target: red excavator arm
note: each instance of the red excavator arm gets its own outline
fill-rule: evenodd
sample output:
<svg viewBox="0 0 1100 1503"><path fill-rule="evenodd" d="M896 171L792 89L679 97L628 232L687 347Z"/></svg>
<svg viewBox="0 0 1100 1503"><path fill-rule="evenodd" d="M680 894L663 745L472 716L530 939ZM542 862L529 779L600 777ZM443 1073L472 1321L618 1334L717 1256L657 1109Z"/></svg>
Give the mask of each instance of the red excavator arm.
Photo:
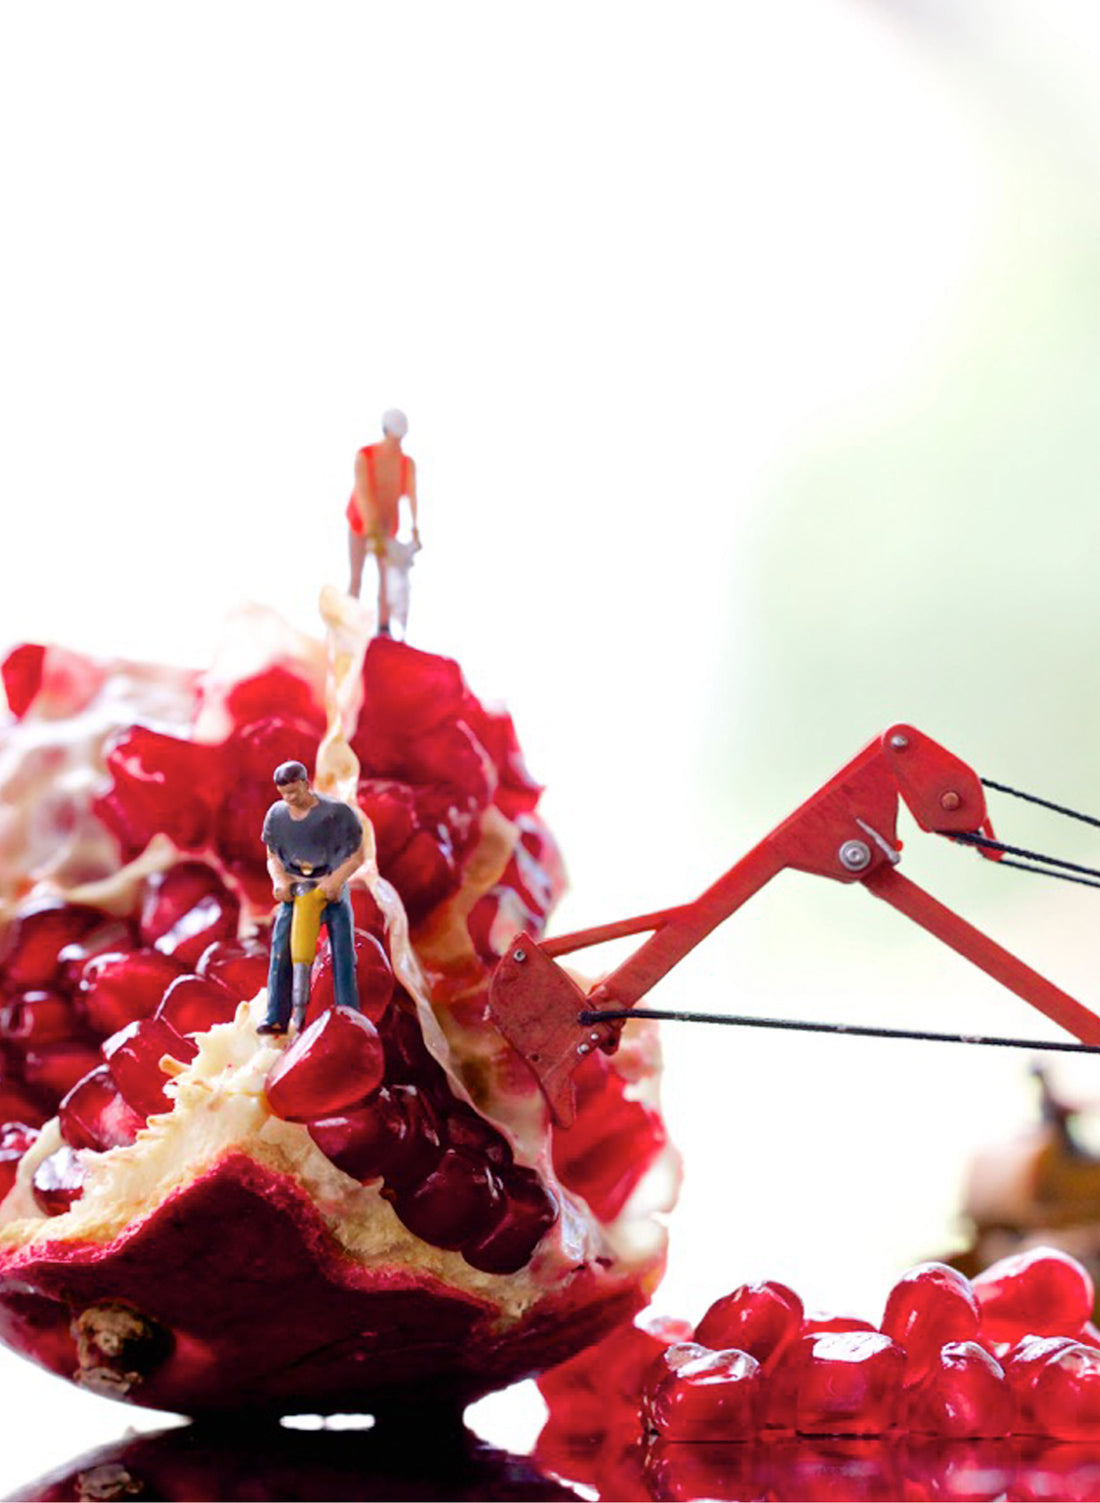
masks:
<svg viewBox="0 0 1100 1503"><path fill-rule="evenodd" d="M1100 1018L896 871L901 847L895 832L900 798L924 831L991 836L980 779L966 764L913 727L897 724L874 741L692 903L537 943L521 933L497 965L490 986L490 1011L497 1028L531 1068L557 1123L568 1127L575 1117L573 1071L595 1047L611 1053L617 1046L623 1022L583 1023L582 1011L629 1009L692 948L777 874L787 868L860 884L921 925L1085 1043L1100 1044ZM603 941L649 931L653 936L586 995L552 958ZM999 853L982 850L982 854L999 860Z"/></svg>

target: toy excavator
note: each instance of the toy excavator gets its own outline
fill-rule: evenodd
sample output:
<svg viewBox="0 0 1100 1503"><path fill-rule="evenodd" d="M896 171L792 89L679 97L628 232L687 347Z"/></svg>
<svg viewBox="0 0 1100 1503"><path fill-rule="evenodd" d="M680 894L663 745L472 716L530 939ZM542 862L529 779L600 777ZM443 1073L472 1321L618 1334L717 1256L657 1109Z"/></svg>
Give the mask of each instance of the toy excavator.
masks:
<svg viewBox="0 0 1100 1503"><path fill-rule="evenodd" d="M699 1017L638 1011L637 1001L711 931L781 871L792 869L862 886L903 913L1074 1035L1081 1043L1052 1043L746 1019L737 1022L845 1032L1095 1052L1100 1044L1100 1018L898 872L901 847L895 828L902 799L920 828L971 845L986 859L1097 886L1093 869L996 841L987 814L983 783L1095 825L1100 822L1056 804L980 778L969 766L918 730L899 723L876 739L692 903L539 942L521 933L497 965L490 984L490 1011L496 1026L532 1070L556 1123L567 1128L575 1118L574 1071L595 1048L614 1053L625 1020L632 1016ZM609 940L652 931L652 936L587 994L555 962L554 957ZM1007 856L1027 856L1043 866L1007 860Z"/></svg>

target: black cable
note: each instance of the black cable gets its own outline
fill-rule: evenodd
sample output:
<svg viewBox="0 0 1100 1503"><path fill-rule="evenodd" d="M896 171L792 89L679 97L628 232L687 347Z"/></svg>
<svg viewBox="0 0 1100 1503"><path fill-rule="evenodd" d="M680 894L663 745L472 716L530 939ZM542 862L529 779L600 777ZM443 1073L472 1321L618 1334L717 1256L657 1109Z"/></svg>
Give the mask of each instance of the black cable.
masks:
<svg viewBox="0 0 1100 1503"><path fill-rule="evenodd" d="M1100 878L1100 870L1046 855L1032 850L1012 846L976 833L960 831L938 831L953 840L982 848L1022 857L1093 877Z"/></svg>
<svg viewBox="0 0 1100 1503"><path fill-rule="evenodd" d="M965 1034L950 1034L922 1031L896 1030L873 1026L813 1022L801 1020L765 1018L739 1015L725 1015L653 1009L631 1008L632 1009L582 1010L577 1021L586 1026L602 1022L625 1021L635 1018L710 1023L725 1025L882 1038L1006 1047L1034 1050L1093 1054L1100 1053L1100 1046L1077 1042L1049 1041Z"/></svg>
<svg viewBox="0 0 1100 1503"><path fill-rule="evenodd" d="M1035 804L1061 814L1100 828L1100 819L1094 817L1042 798L1022 791L996 781L982 777L980 781L982 785Z"/></svg>
<svg viewBox="0 0 1100 1503"><path fill-rule="evenodd" d="M1067 872L1055 871L1021 862L1010 860L1003 860L996 864L1048 877L1100 889L1100 882L1086 877L1074 876Z"/></svg>

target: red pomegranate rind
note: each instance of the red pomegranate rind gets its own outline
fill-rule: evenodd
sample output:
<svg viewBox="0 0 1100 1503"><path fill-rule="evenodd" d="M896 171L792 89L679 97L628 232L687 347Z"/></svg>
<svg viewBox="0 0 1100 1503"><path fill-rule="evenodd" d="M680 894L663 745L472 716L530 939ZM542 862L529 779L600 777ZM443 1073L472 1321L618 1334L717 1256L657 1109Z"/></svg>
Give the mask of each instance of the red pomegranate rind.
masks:
<svg viewBox="0 0 1100 1503"><path fill-rule="evenodd" d="M9 709L16 719L22 719L32 704L41 686L46 648L40 644L22 643L8 653L0 666L0 672Z"/></svg>
<svg viewBox="0 0 1100 1503"><path fill-rule="evenodd" d="M71 1321L109 1301L126 1307L171 1337L169 1356L134 1374L123 1396L135 1403L181 1413L375 1411L447 1401L463 1403L552 1365L628 1316L643 1301L635 1276L613 1276L588 1266L568 1275L521 1320L504 1323L494 1302L454 1289L424 1270L381 1262L372 1268L352 1260L336 1245L309 1198L289 1177L271 1172L246 1155L231 1153L169 1196L144 1219L107 1245L39 1240L5 1256L0 1267L0 1338L64 1377L74 1371L72 1344L63 1339ZM11 1314L28 1290L35 1290L33 1332Z"/></svg>

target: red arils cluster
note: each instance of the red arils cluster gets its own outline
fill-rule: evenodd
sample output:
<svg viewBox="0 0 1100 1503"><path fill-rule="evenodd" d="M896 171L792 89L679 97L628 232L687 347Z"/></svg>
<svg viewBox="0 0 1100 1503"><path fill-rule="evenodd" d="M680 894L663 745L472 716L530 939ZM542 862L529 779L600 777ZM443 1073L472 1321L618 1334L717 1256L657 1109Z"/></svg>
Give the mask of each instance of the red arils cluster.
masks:
<svg viewBox="0 0 1100 1503"><path fill-rule="evenodd" d="M184 1063L196 1053L186 1035L231 1019L241 999L255 994L266 980L267 950L261 941L234 940L240 904L213 869L199 862L184 862L145 881L135 918L111 916L97 909L53 899L25 902L4 932L0 974L0 1116L12 1145L56 1112L66 1146L39 1165L33 1181L39 1207L50 1215L64 1211L80 1192L83 1174L74 1150L104 1150L130 1143L149 1115L171 1109L160 1060L167 1055ZM0 1146L0 1163L12 1163L12 1154ZM0 1186L7 1194L15 1170Z"/></svg>
<svg viewBox="0 0 1100 1503"><path fill-rule="evenodd" d="M1062 1252L1042 1247L1001 1262L971 1281L941 1263L918 1264L901 1278L890 1293L880 1331L860 1321L806 1317L797 1294L775 1282L743 1286L713 1304L693 1332L666 1340L633 1392L616 1397L626 1414L607 1416L614 1390L599 1386L603 1407L599 1429L630 1423L662 1441L719 1442L784 1436L878 1436L901 1433L956 1441L1017 1436L1100 1441L1100 1352L1091 1338L1092 1284L1086 1269ZM596 1418L587 1389L628 1339L653 1343L653 1335L636 1332L629 1339L619 1334L540 1382L555 1430L582 1430Z"/></svg>
<svg viewBox="0 0 1100 1503"><path fill-rule="evenodd" d="M558 1217L558 1204L535 1171L515 1164L508 1139L452 1093L446 1074L426 1049L407 994L400 992L401 1004L378 1007L365 997L363 1015L336 1006L322 1013L292 1045L267 1078L267 1102L275 1115L307 1125L314 1142L339 1169L364 1184L381 1181L382 1192L408 1230L435 1246L460 1252L475 1267L493 1273L513 1273L528 1263L537 1245ZM391 972L382 986L387 999L395 991Z"/></svg>
<svg viewBox="0 0 1100 1503"><path fill-rule="evenodd" d="M478 840L480 816L492 803L511 819L531 813L542 790L526 770L509 716L487 711L469 691L457 662L379 637L368 646L363 669L363 706L352 746L362 766L359 801L374 825L380 871L398 890L414 924L458 888L462 864ZM517 868L502 877L501 885L516 891L523 881Z"/></svg>

